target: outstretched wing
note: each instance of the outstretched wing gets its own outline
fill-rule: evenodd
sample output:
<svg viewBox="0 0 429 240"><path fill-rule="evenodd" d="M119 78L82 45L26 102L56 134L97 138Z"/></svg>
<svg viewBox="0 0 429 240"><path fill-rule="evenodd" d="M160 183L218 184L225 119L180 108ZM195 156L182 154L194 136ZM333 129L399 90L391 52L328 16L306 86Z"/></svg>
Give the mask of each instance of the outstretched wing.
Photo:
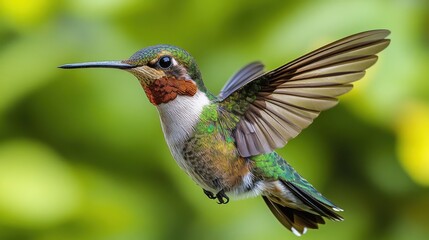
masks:
<svg viewBox="0 0 429 240"><path fill-rule="evenodd" d="M353 82L362 78L366 69L373 65L377 60L376 54L381 51L389 45L390 40L385 38L391 33L387 30L374 30L356 34L337 41L320 48L276 69L261 75L262 68L257 74L248 74L249 78L232 78L222 90L219 98L221 107L236 115L239 119L234 131L234 135L240 155L246 157L270 152L277 148L283 147L290 139L295 137L315 119L321 111L331 108L337 103L337 97L351 90Z"/></svg>

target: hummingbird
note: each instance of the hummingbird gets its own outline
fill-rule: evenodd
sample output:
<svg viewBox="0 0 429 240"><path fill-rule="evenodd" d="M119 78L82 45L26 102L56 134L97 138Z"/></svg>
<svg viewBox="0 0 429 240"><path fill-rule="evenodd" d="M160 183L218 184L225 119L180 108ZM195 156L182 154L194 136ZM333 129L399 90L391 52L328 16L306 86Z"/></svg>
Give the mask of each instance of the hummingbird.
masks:
<svg viewBox="0 0 429 240"><path fill-rule="evenodd" d="M365 71L377 61L377 54L389 45L391 39L385 39L391 32L387 30L371 30L349 36L324 46L275 69L265 72L262 62L252 62L235 73L224 86L218 95L211 93L204 84L202 76L195 60L188 52L178 47L167 45L151 46L138 51L127 60L75 63L58 66L65 69L86 68L112 68L125 70L135 76L143 88L148 99L158 111L164 136L172 155L177 163L202 189L205 195L210 199L215 199L220 204L229 203L229 196L242 197L262 196L267 206L283 226L299 236L306 233L307 229L317 229L319 224L325 224L324 218L336 221L344 220L338 212L343 211L319 192L290 165L275 149L284 147L289 140L297 136L304 128L308 127L321 112L336 105L339 97L352 89L352 83L360 79L365 75Z"/></svg>

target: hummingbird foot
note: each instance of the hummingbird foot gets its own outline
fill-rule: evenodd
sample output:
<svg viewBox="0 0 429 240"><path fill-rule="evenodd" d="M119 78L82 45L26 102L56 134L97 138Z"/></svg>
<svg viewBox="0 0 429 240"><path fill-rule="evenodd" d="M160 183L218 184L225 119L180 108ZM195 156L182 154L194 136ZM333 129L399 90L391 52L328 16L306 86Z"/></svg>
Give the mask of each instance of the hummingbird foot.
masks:
<svg viewBox="0 0 429 240"><path fill-rule="evenodd" d="M216 199L216 198L215 194L205 189L203 189L204 192L206 196L210 199Z"/></svg>
<svg viewBox="0 0 429 240"><path fill-rule="evenodd" d="M229 197L225 194L224 190L221 190L221 191L217 193L215 197L217 198L218 202L218 204L227 204L229 201Z"/></svg>

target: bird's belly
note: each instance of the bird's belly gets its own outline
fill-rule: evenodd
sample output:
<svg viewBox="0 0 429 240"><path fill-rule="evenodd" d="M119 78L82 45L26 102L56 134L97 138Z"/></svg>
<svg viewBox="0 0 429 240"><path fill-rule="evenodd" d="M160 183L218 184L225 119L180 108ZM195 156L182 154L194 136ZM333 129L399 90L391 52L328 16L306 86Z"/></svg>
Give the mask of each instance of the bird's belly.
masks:
<svg viewBox="0 0 429 240"><path fill-rule="evenodd" d="M235 146L221 141L214 137L202 139L198 137L193 137L178 146L170 146L170 149L177 163L199 186L207 190L215 192L222 190L229 192L236 192L237 189L246 188L245 185L253 183L253 176L250 171L251 167L250 161L238 155Z"/></svg>
<svg viewBox="0 0 429 240"><path fill-rule="evenodd" d="M195 182L201 187L207 190L214 190L211 185L206 183L207 181L205 177L203 176L206 174L200 174L201 170L199 169L205 169L205 166L199 166L204 164L196 164L194 163L198 161L196 159L192 159L186 154L182 151L183 149L183 145L182 147L176 146L172 146L174 147L170 147L170 149L174 159L181 169L185 171L187 175L191 177L194 182Z"/></svg>

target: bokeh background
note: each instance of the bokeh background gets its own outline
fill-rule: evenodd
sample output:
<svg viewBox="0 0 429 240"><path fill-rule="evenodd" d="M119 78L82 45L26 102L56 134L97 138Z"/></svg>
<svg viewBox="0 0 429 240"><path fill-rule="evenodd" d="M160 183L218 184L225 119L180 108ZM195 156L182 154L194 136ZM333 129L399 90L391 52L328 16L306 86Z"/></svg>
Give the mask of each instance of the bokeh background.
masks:
<svg viewBox="0 0 429 240"><path fill-rule="evenodd" d="M378 63L369 70L365 78L357 83L354 90L342 98L338 106L322 114L311 126L279 152L305 177L330 199L344 209L345 222L328 222L316 231L309 231L302 239L429 239L429 0L333 1L241 0L237 1L97 0L52 1L46 0L0 0L0 240L113 239L292 239L297 238L279 224L260 198L235 201L221 206L209 200L202 192L175 164L164 141L157 113L132 75L116 70L95 69L66 71L56 68L61 64L81 61L126 59L136 51L146 46L162 43L177 45L187 49L198 61L207 86L216 93L234 72L250 61L261 60L271 69L325 44L356 32L380 28L390 28L392 43L380 56Z"/></svg>

